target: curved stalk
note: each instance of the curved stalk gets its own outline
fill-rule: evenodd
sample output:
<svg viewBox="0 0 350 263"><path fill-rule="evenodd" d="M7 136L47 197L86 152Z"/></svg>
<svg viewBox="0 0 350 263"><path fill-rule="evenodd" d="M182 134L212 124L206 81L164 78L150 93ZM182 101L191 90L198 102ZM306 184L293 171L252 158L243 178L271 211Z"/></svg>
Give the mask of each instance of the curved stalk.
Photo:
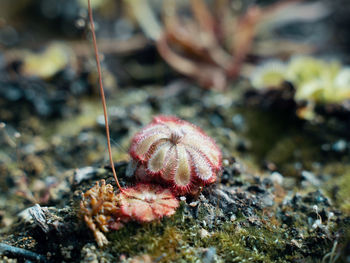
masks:
<svg viewBox="0 0 350 263"><path fill-rule="evenodd" d="M94 50L98 73L99 79L99 84L100 92L103 108L105 123L106 134L107 140L108 150L110 163L115 181L118 187L121 192L124 192L119 183L116 172L114 167L114 163L112 157L109 128L106 103L103 86L102 82L102 78L101 69L97 44L93 19L92 11L91 7L90 0L88 0L88 6L89 20L90 22L93 41Z"/></svg>

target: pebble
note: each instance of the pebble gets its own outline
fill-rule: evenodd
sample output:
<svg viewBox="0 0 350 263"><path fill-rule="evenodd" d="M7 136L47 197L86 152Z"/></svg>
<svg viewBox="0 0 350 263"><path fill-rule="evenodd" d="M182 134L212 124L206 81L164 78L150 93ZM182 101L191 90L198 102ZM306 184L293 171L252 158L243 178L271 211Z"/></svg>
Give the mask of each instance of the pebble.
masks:
<svg viewBox="0 0 350 263"><path fill-rule="evenodd" d="M282 174L279 174L281 173L274 171L276 172L271 173L270 178L273 182L279 184L280 186L283 182L283 178Z"/></svg>
<svg viewBox="0 0 350 263"><path fill-rule="evenodd" d="M202 228L201 228L199 232L200 236L200 238L205 238L209 236L209 232L206 230Z"/></svg>

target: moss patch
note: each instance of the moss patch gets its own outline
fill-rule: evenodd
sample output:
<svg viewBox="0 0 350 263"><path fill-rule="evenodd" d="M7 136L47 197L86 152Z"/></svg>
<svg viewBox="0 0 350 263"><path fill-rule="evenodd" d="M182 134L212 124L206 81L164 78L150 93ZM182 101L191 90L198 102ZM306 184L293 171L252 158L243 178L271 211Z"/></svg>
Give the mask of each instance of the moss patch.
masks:
<svg viewBox="0 0 350 263"><path fill-rule="evenodd" d="M284 225L276 225L274 220L265 220L265 215L256 219L264 224L262 225L256 225L249 223L249 219L244 218L236 219L235 221L218 224L214 229L206 229L200 226L196 220L187 218L183 216L183 209L180 209L174 217L165 219L160 223L153 223L141 226L136 224L130 225L119 231L111 234L108 237L112 244L106 249L115 256L125 255L132 256L147 254L159 262L202 262L206 252L210 248L214 248L216 252L215 258L216 262L288 262L317 255L316 257L320 258L328 252L332 245L327 238L322 239L317 232L312 230L305 221L303 225L299 227L303 230L304 240L298 239L293 231L293 227L289 228Z"/></svg>

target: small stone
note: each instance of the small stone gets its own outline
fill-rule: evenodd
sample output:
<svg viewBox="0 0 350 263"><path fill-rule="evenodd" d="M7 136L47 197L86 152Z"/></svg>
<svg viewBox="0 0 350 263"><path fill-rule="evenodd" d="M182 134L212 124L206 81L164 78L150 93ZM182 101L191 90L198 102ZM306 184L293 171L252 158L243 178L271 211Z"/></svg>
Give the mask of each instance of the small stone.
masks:
<svg viewBox="0 0 350 263"><path fill-rule="evenodd" d="M303 246L294 239L292 239L291 242L293 244L297 247L300 248Z"/></svg>
<svg viewBox="0 0 350 263"><path fill-rule="evenodd" d="M333 216L334 218L334 213L333 212L329 212L328 216L328 220L330 220Z"/></svg>
<svg viewBox="0 0 350 263"><path fill-rule="evenodd" d="M189 205L192 207L196 207L198 205L198 201L194 201L196 202L191 202Z"/></svg>
<svg viewBox="0 0 350 263"><path fill-rule="evenodd" d="M73 182L75 184L79 184L83 181L91 179L97 173L97 169L93 167L89 166L83 168L77 169L74 171Z"/></svg>
<svg viewBox="0 0 350 263"><path fill-rule="evenodd" d="M44 233L48 233L49 229L44 211L39 204L36 204L36 205L30 208L29 209L28 211L31 216L33 219L35 224L39 226L43 231ZM47 208L46 209L47 211Z"/></svg>
<svg viewBox="0 0 350 263"><path fill-rule="evenodd" d="M344 152L346 150L347 144L345 140L339 140L332 145L332 149L336 152Z"/></svg>
<svg viewBox="0 0 350 263"><path fill-rule="evenodd" d="M276 172L271 173L270 178L273 182L279 184L280 186L283 182L283 178L282 174L279 174L281 173L274 171Z"/></svg>
<svg viewBox="0 0 350 263"><path fill-rule="evenodd" d="M322 183L321 182L315 175L315 174L308 171L303 170L301 174L303 182L302 182L304 187L305 185L306 187L305 183L307 182L314 186L318 186Z"/></svg>
<svg viewBox="0 0 350 263"><path fill-rule="evenodd" d="M180 198L180 202L181 201L185 202L186 201L186 197L185 196L181 196Z"/></svg>
<svg viewBox="0 0 350 263"><path fill-rule="evenodd" d="M273 197L270 195L265 195L262 199L262 203L266 206L273 206L274 204Z"/></svg>
<svg viewBox="0 0 350 263"><path fill-rule="evenodd" d="M202 258L202 262L205 263L212 263L217 262L216 257L217 257L216 250L214 247L211 247L207 249L204 253Z"/></svg>
<svg viewBox="0 0 350 263"><path fill-rule="evenodd" d="M319 219L317 219L312 226L312 228L316 229L317 228L321 226L322 224L321 220Z"/></svg>
<svg viewBox="0 0 350 263"><path fill-rule="evenodd" d="M209 232L206 230L202 228L201 228L199 232L200 236L200 238L205 238L209 236Z"/></svg>

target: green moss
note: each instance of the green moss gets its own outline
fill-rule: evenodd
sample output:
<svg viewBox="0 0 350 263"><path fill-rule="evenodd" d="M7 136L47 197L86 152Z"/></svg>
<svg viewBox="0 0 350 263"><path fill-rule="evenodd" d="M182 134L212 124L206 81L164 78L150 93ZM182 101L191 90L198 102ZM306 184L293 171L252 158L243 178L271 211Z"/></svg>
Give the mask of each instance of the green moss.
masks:
<svg viewBox="0 0 350 263"><path fill-rule="evenodd" d="M350 215L350 197L349 192L350 194L350 171L348 171L345 175L340 178L338 186L339 187L339 191L337 193L337 198L339 205L340 209L347 214Z"/></svg>
<svg viewBox="0 0 350 263"><path fill-rule="evenodd" d="M325 191L327 192L330 199L334 201L334 206L342 210L346 215L350 216L350 194L349 196L350 190L350 165L345 164L342 162L331 162L324 166L323 170L325 174L331 174L334 179L327 184L323 186Z"/></svg>
<svg viewBox="0 0 350 263"><path fill-rule="evenodd" d="M172 218L163 219L162 223L152 223L141 226L134 224L130 224L121 230L110 235L109 238L112 242L110 249L113 254L125 254L132 256L145 253L149 254L154 258L158 258L160 262L198 262L199 257L198 256L193 248L198 246L198 227L192 222L182 222L182 213L180 212Z"/></svg>
<svg viewBox="0 0 350 263"><path fill-rule="evenodd" d="M290 242L291 237L289 237L286 230L269 223L263 226L246 226L246 219L242 219L231 222L227 222L222 224L214 230L207 229L208 235L200 234L203 230L195 220L186 218L184 219L182 210L177 213L173 218L168 218L159 223L153 223L142 226L134 224L129 224L123 229L109 235L109 239L112 243L109 249L112 254L117 255L124 254L128 256L133 256L141 254L149 254L152 258L157 259L161 262L201 262L201 258L205 249L212 247L216 248L217 262L288 262L288 259L293 259L293 254L287 251L287 247Z"/></svg>
<svg viewBox="0 0 350 263"><path fill-rule="evenodd" d="M239 227L235 224L227 223L222 230L215 233L206 240L206 245L217 247L218 254L222 255L224 262L286 262L284 258L281 256L285 248L285 243L279 231L272 231L266 228L256 227L251 227L243 228Z"/></svg>

